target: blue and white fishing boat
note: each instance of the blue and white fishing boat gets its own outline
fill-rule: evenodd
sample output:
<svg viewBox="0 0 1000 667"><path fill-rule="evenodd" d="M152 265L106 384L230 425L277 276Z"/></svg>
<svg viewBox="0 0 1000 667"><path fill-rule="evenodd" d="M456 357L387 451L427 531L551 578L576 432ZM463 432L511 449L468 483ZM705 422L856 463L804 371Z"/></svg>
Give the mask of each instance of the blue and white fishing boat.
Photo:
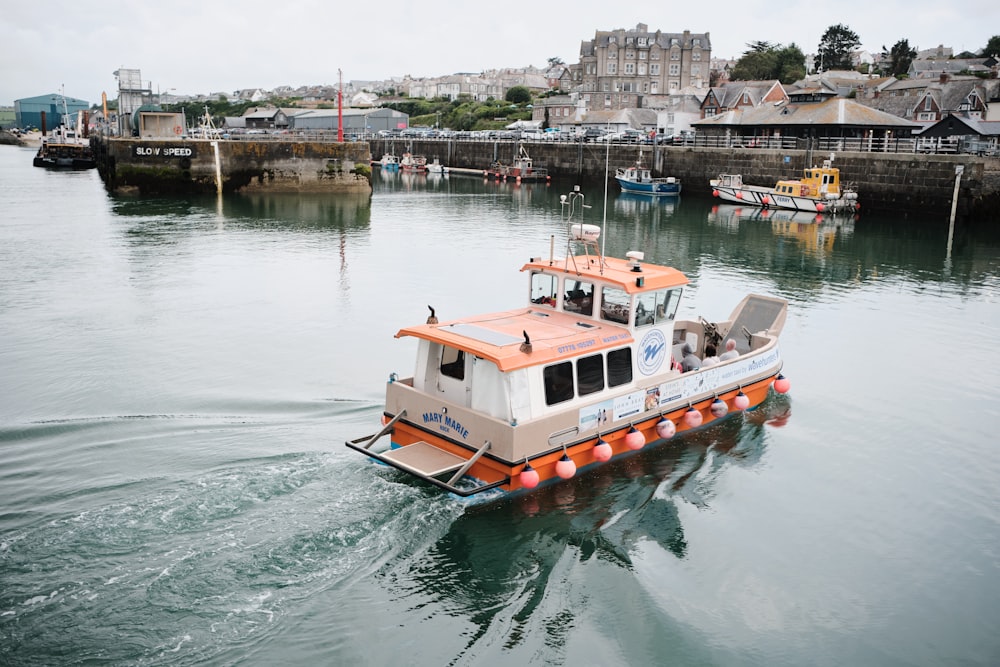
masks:
<svg viewBox="0 0 1000 667"><path fill-rule="evenodd" d="M389 171L399 171L400 167L400 160L396 155L389 153L384 153L379 163L382 170Z"/></svg>
<svg viewBox="0 0 1000 667"><path fill-rule="evenodd" d="M653 177L650 169L642 165L642 156L640 151L640 156L635 165L625 168L617 168L616 173L616 179L624 192L637 193L658 196L678 196L681 191L681 180L674 177Z"/></svg>

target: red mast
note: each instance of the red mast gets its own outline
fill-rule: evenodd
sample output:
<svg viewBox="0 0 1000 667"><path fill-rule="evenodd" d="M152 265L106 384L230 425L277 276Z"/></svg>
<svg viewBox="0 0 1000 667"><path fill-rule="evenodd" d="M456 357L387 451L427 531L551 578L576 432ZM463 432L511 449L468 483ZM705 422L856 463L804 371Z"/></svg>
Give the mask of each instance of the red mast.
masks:
<svg viewBox="0 0 1000 667"><path fill-rule="evenodd" d="M338 69L339 80L338 93L338 142L344 142L342 104L342 71Z"/></svg>

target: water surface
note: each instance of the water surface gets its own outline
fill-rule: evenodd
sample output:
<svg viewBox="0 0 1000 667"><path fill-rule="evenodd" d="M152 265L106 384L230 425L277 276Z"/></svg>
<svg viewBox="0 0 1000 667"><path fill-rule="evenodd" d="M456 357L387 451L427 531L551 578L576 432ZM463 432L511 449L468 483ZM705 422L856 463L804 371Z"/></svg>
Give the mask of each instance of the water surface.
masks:
<svg viewBox="0 0 1000 667"><path fill-rule="evenodd" d="M574 184L505 186L462 177L376 176L373 197L265 196L194 199L110 198L95 172L57 173L31 168L31 151L0 146L0 582L0 662L11 664L398 664L418 664L981 665L1000 663L995 619L1000 609L1000 461L994 452L1000 390L995 371L1000 359L1000 236L992 219L957 230L950 247L947 220L871 216L820 225L688 196L661 202L629 197L586 183L587 220L599 225L606 212L608 253L643 250L648 260L673 264L691 278L681 315L724 319L747 291L773 294L791 301L781 346L792 391L755 411L534 494L484 505L464 503L363 459L342 442L376 431L387 375L411 373L411 342L392 338L400 327L424 320L430 303L442 319L519 305L526 294L520 267L528 257L566 252L559 198Z"/></svg>

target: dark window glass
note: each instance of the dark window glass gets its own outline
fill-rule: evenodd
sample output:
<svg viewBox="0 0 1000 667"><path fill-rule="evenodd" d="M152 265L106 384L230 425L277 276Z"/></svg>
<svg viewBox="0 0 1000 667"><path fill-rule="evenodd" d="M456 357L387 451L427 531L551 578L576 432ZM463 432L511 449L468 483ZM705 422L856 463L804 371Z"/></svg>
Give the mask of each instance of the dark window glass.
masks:
<svg viewBox="0 0 1000 667"><path fill-rule="evenodd" d="M590 394L604 389L604 364L602 355L598 354L583 358L577 361L577 391L580 396Z"/></svg>
<svg viewBox="0 0 1000 667"><path fill-rule="evenodd" d="M574 397L572 369L572 363L567 361L547 367L543 370L546 404L551 405L569 400Z"/></svg>
<svg viewBox="0 0 1000 667"><path fill-rule="evenodd" d="M608 365L608 383L610 387L615 387L632 381L632 370L631 351L629 347L611 351L607 354Z"/></svg>
<svg viewBox="0 0 1000 667"><path fill-rule="evenodd" d="M460 380L464 380L465 370L465 365L464 352L455 348L445 347L442 352L441 374Z"/></svg>

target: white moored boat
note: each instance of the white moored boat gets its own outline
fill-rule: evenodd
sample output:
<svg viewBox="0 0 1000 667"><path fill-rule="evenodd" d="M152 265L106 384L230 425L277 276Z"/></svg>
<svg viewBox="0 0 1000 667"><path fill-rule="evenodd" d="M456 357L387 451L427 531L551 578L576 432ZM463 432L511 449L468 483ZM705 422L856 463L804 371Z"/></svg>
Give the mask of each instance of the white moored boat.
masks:
<svg viewBox="0 0 1000 667"><path fill-rule="evenodd" d="M822 166L804 169L802 179L779 180L774 187L769 187L745 184L741 174L721 174L717 179L709 179L713 195L724 201L768 208L776 208L815 213L857 212L861 208L855 188L842 186L839 169L832 166L832 155L830 160L824 160Z"/></svg>
<svg viewBox="0 0 1000 667"><path fill-rule="evenodd" d="M687 277L674 268L645 262L642 251L629 252L624 259L605 256L598 246L602 229L573 219L585 209L579 189L561 198L569 224L565 257L533 257L520 269L528 275L526 304L512 310L438 321L432 308L427 323L401 329L396 336L417 339L415 369L410 377L389 376L381 431L346 443L350 448L463 497L498 489L512 493L573 476L580 470L597 465L764 402L770 390L788 391L777 341L788 311L785 299L748 294L724 321L675 319ZM708 367L682 373L678 363L687 344L701 356L707 344L734 339L738 356Z"/></svg>

